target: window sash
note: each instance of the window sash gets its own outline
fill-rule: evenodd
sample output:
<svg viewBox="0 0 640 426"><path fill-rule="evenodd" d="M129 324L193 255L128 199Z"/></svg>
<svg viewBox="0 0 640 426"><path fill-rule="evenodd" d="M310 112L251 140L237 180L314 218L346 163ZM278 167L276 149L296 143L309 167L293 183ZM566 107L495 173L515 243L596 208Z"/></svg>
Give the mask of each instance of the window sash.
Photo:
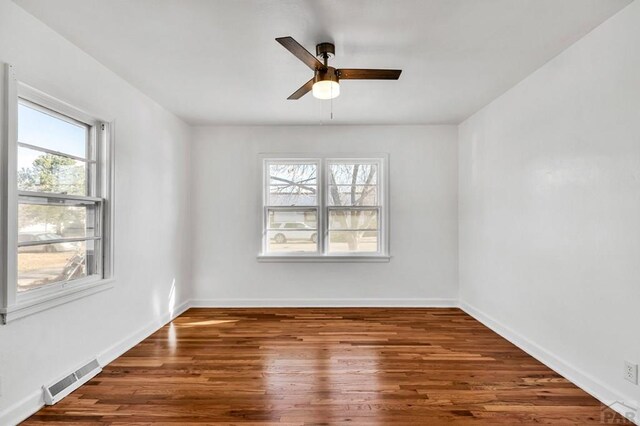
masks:
<svg viewBox="0 0 640 426"><path fill-rule="evenodd" d="M93 120L89 120L87 116L82 119L78 119L64 113L56 110L55 107L39 100L32 100L23 94L18 94L18 103L67 123L85 128L86 132L85 143L85 157L78 156L43 147L43 146L26 143L17 139L17 146L44 153L71 159L85 164L85 196L94 196L97 194L98 170L97 154L98 150L97 145L98 144L96 127L103 124ZM32 88L26 91L31 92ZM17 115L16 120L20 120Z"/></svg>
<svg viewBox="0 0 640 426"><path fill-rule="evenodd" d="M320 223L320 211L319 206L263 206L262 253L266 254L289 255L293 256L318 255L321 253L321 241L323 232ZM307 211L314 212L316 216L316 227L315 229L317 234L316 249L314 252L294 252L269 250L269 245L270 241L269 234L277 232L280 229L271 227L269 221L270 220L269 211L286 213L289 212L302 212ZM286 229L281 229L283 232L305 232L305 230L292 228Z"/></svg>
<svg viewBox="0 0 640 426"><path fill-rule="evenodd" d="M84 270L85 275L80 277L63 280L52 281L47 283L35 286L32 288L20 289L18 283L16 283L17 293L20 298L28 298L48 290L52 288L57 288L61 289L73 285L96 279L102 279L103 275L103 267L102 256L103 252L102 237L79 239L77 242L85 243L84 248L84 255L85 259ZM45 246L56 243L53 240L44 242L40 245ZM93 254L88 248L88 243L93 241ZM17 253L19 254L28 254L30 252ZM58 243L70 242L65 240Z"/></svg>
<svg viewBox="0 0 640 426"><path fill-rule="evenodd" d="M325 231L325 244L326 246L324 252L329 255L360 255L383 254L383 237L382 206L327 206L326 211L327 225ZM375 232L377 235L377 248L376 252L366 251L330 251L330 233L341 232L347 233L354 232ZM329 220L331 216L331 211L341 211L345 212L350 211L376 211L377 219L376 229L364 228L349 228L341 229L330 228Z"/></svg>
<svg viewBox="0 0 640 426"><path fill-rule="evenodd" d="M262 184L263 198L263 206L274 207L296 207L300 208L311 207L318 207L322 199L320 199L322 192L321 188L322 184L321 177L321 164L319 160L314 158L277 158L273 158L265 159L262 164L263 170L263 180ZM315 180L315 184L304 184L304 186L315 188L315 204L303 204L292 206L274 205L270 204L271 198L271 188L285 184L275 183L272 182L270 172L270 166L275 165L303 165L305 164L312 164L316 166ZM290 186L296 186L295 183ZM297 186L303 186L298 184Z"/></svg>
<svg viewBox="0 0 640 426"><path fill-rule="evenodd" d="M42 289L61 284L65 286L71 283L88 279L94 277L104 277L103 266L104 241L103 237L104 208L104 200L99 198L76 196L69 196L62 194L56 194L38 193L27 191L20 191L18 198L18 205L23 204L34 204L23 202L23 201L41 198L44 201L39 205L48 206L59 206L64 204L51 203L47 201L52 198L62 201L70 201L83 204L95 206L96 212L95 212L94 235L90 236L86 235L78 237L65 237L57 239L51 239L30 241L16 242L16 255L19 256L21 247L48 246L57 244L94 241L94 251L92 259L92 265L85 264L85 271L93 271L92 273L78 279L54 281L31 289L23 290L18 289L18 282L15 283L19 295L23 296L28 293L41 291ZM85 244L85 257L87 253Z"/></svg>

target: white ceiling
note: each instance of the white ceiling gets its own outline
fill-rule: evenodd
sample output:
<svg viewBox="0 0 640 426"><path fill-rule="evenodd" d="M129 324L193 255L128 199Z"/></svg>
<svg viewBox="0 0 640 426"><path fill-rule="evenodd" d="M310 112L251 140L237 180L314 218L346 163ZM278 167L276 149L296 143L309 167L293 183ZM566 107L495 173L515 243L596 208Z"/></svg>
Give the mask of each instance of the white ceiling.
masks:
<svg viewBox="0 0 640 426"><path fill-rule="evenodd" d="M316 124L328 121L331 102L317 100L309 94L298 101L287 101L287 97L312 76L311 71L276 42L275 37L291 35L313 53L317 42L332 41L336 46L336 57L330 65L355 68L402 68L400 81L343 81L340 96L333 102L334 124L419 124L458 123L514 85L630 2L623 0L278 0L14 0L18 4L168 109L192 124Z"/></svg>

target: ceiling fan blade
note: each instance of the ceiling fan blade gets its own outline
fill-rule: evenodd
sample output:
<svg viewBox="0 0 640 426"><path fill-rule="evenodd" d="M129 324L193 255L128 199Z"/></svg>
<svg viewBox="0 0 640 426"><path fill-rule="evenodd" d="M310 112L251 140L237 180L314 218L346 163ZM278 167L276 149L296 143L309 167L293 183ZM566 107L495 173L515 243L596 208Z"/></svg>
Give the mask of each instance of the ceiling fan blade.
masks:
<svg viewBox="0 0 640 426"><path fill-rule="evenodd" d="M402 70L376 69L339 69L338 74L340 79L372 79L391 80L395 80L399 79Z"/></svg>
<svg viewBox="0 0 640 426"><path fill-rule="evenodd" d="M284 47L314 71L318 69L324 69L326 68L322 62L321 62L301 45L295 40L289 36L285 37L276 38L276 41L280 43Z"/></svg>
<svg viewBox="0 0 640 426"><path fill-rule="evenodd" d="M314 79L312 78L286 99L291 100L296 100L300 98L310 91L311 91L314 83Z"/></svg>

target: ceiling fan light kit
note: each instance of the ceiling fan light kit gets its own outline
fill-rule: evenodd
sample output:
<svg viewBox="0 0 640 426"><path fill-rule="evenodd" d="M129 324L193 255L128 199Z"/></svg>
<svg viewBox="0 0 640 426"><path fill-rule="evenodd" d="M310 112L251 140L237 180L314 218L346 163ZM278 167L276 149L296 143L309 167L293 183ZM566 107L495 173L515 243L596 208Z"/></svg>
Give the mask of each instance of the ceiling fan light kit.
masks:
<svg viewBox="0 0 640 426"><path fill-rule="evenodd" d="M312 91L314 97L324 100L332 99L340 95L340 79L360 79L371 80L375 79L390 80L397 80L403 70L373 69L337 69L328 65L329 58L335 56L335 46L331 43L321 43L316 46L316 58L294 39L289 36L275 39L279 43L314 71L314 77L309 80L294 93L287 98L290 100L296 100L300 98L310 91ZM322 62L318 59L321 58Z"/></svg>
<svg viewBox="0 0 640 426"><path fill-rule="evenodd" d="M336 98L340 93L340 87L339 80L335 68L329 67L325 70L315 70L314 81L312 88L312 93L315 98L324 100Z"/></svg>

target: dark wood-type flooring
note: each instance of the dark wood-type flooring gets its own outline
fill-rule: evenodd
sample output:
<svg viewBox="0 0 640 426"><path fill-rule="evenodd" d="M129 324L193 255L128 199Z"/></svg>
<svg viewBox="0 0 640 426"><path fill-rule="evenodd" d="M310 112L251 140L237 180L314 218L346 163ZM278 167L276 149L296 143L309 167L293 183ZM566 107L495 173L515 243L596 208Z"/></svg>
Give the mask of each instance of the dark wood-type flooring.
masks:
<svg viewBox="0 0 640 426"><path fill-rule="evenodd" d="M103 372L54 406L44 408L27 420L25 425L57 422L61 424L230 424L249 425L280 424L301 425L342 424L391 425L488 424L600 424L604 409L598 401L458 309L450 308L414 309L353 308L311 309L191 309L104 368Z"/></svg>

